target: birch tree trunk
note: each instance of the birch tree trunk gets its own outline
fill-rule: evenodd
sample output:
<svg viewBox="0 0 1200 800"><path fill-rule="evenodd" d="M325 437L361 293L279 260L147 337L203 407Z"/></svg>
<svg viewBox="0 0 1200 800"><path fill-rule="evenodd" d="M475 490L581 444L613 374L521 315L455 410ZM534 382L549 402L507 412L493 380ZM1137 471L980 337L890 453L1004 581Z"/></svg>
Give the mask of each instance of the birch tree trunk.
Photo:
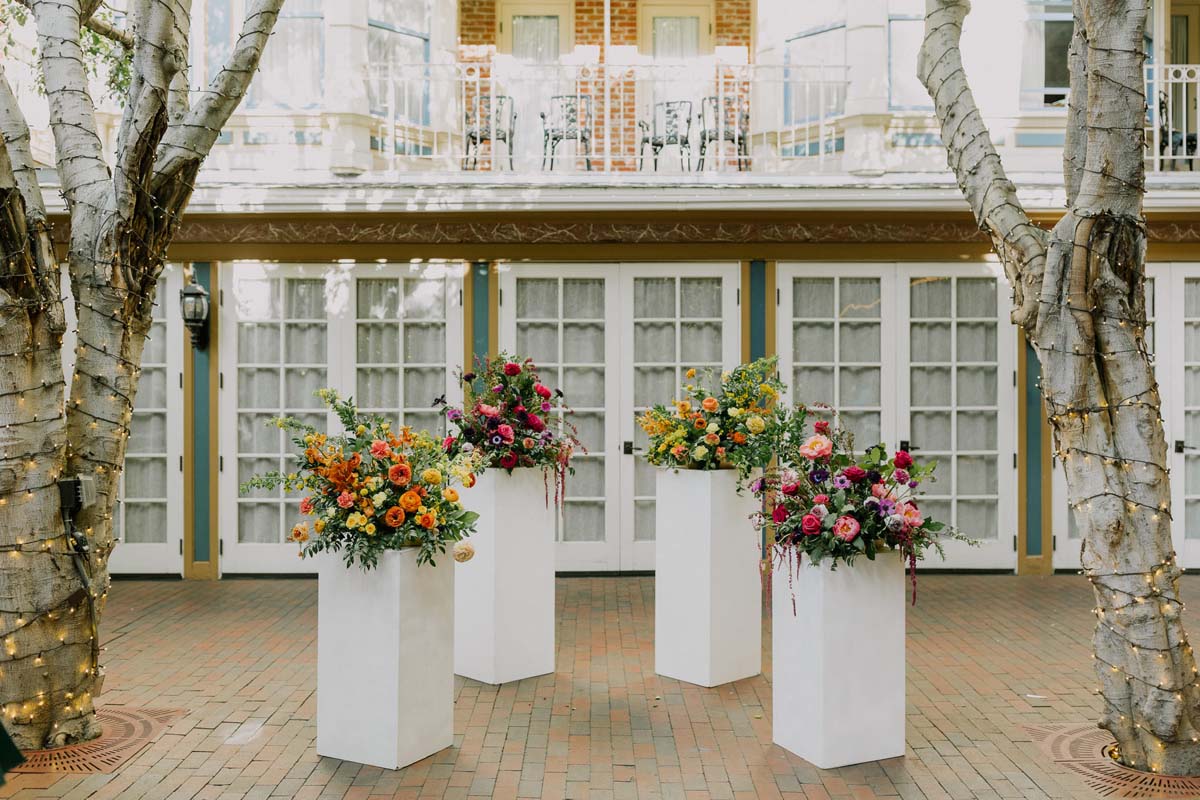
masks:
<svg viewBox="0 0 1200 800"><path fill-rule="evenodd" d="M112 522L154 296L167 248L190 198L195 175L248 86L284 0L248 0L245 23L228 62L190 108L185 90L190 4L187 0L131 0L128 27L111 35L131 49L132 73L115 154L105 154L98 136L80 40L80 26L94 27L95 0L28 0L38 37L61 187L71 220L66 265L78 320L74 376L64 382L61 346L64 328L59 269L30 152L28 129L0 66L0 350L0 717L21 749L56 746L98 736L94 702L102 687L97 625L109 584L107 560L114 545ZM94 477L99 500L76 516L74 524L90 545L87 554L76 554L60 506L57 480L74 474Z"/></svg>
<svg viewBox="0 0 1200 800"><path fill-rule="evenodd" d="M1070 57L1071 83L1064 170L1068 210L1050 232L1031 223L1008 180L975 103L962 64L959 43L968 0L927 0L926 32L919 63L920 77L935 103L950 166L982 229L989 234L1014 290L1013 318L1035 347L1042 364L1041 386L1055 439L1056 454L1064 463L1070 504L1082 535L1081 563L1094 588L1096 624L1093 637L1095 664L1104 710L1099 724L1115 736L1121 761L1131 767L1173 775L1200 775L1200 685L1195 660L1182 625L1177 566L1171 540L1170 492L1158 389L1145 342L1145 229L1143 215L1145 114L1143 37L1147 0L1076 0Z"/></svg>

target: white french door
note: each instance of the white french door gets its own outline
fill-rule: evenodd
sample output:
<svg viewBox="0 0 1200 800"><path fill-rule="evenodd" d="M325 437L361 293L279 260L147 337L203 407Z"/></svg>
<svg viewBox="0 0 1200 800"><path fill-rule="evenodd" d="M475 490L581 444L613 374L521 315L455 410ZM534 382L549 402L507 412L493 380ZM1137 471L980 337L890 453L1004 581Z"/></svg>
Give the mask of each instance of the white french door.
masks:
<svg viewBox="0 0 1200 800"><path fill-rule="evenodd" d="M645 570L654 568L654 471L638 453L645 440L634 419L648 406L675 399L688 368L723 370L736 365L739 359L738 264L673 264L609 263L605 264L513 264L501 277L500 347L534 359L546 379L557 379L575 413L571 417L588 452L575 461L576 474L569 478L558 535L557 569L565 571Z"/></svg>
<svg viewBox="0 0 1200 800"><path fill-rule="evenodd" d="M117 543L107 563L112 574L182 574L183 500L182 454L183 403L182 366L185 338L179 304L179 294L183 284L183 267L178 264L166 264L158 282L152 314L152 324L146 340L117 502L113 513L113 536ZM65 376L73 375L76 321L73 301L64 302L67 325L62 351ZM63 296L70 296L70 283L64 271ZM71 382L68 378L65 385L69 397Z"/></svg>
<svg viewBox="0 0 1200 800"><path fill-rule="evenodd" d="M780 263L778 270L778 340L781 364L792 402L831 404L854 435L857 450L883 441L891 450L905 445L923 459L938 461L937 481L926 484L922 510L980 541L979 548L947 542L945 561L927 559L925 567L1009 569L1015 567L1016 498L1016 392L1011 380L1015 364L1015 334L1006 314L1002 277L995 265Z"/></svg>
<svg viewBox="0 0 1200 800"><path fill-rule="evenodd" d="M183 269L174 264L166 266L157 288L152 323L145 347L121 484L121 495L114 514L114 534L118 542L109 561L110 571L116 574L182 574L183 498L182 456L183 448L182 426L183 414L182 361L185 338L179 304Z"/></svg>
<svg viewBox="0 0 1200 800"><path fill-rule="evenodd" d="M294 416L323 430L340 433L340 425L315 394L319 388L332 387L355 399L362 411L377 413L416 428L442 430L445 420L433 409L433 400L444 393L453 402L461 392L450 371L461 353L461 265L437 263L387 264L289 264L238 262L220 265L222 287L220 338L221 358L221 569L223 573L278 573L311 571L312 566L296 558L296 546L285 541L291 526L301 519L297 506L302 494L259 490L239 495L239 485L254 474L291 468L294 449L289 434L271 424L280 415Z"/></svg>

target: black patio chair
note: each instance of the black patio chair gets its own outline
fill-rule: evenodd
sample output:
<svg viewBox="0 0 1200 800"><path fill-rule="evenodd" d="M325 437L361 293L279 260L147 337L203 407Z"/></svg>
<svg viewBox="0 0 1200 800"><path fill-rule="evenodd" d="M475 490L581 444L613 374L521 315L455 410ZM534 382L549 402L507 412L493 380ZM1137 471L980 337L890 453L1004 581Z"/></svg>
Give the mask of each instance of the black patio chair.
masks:
<svg viewBox="0 0 1200 800"><path fill-rule="evenodd" d="M548 159L550 171L554 169L555 148L563 141L575 141L582 145L585 156L586 170L591 171L592 167L590 159L592 131L592 98L587 95L557 95L550 98L550 111L540 113L543 126L543 153L542 170L546 169Z"/></svg>
<svg viewBox="0 0 1200 800"><path fill-rule="evenodd" d="M465 147L463 169L477 169L478 157L483 141L504 141L507 150L510 170L513 170L513 155L516 113L513 101L509 95L495 95L495 114L492 113L492 95L482 94L469 104L465 114Z"/></svg>
<svg viewBox="0 0 1200 800"><path fill-rule="evenodd" d="M707 148L710 142L726 141L734 144L737 155L738 170L741 171L749 166L748 144L749 128L749 114L742 106L742 98L731 95L723 98L712 96L704 98L701 102L701 125L699 158L697 169L703 171ZM719 115L719 106L723 106L723 113Z"/></svg>
<svg viewBox="0 0 1200 800"><path fill-rule="evenodd" d="M1165 93L1160 93L1159 100L1159 151L1160 159L1167 155L1171 156L1170 163L1173 171L1177 162L1175 157L1186 155L1189 170L1194 170L1194 161L1193 157L1197 151L1197 133L1186 134L1171 131L1167 125L1168 113L1167 97Z"/></svg>
<svg viewBox="0 0 1200 800"><path fill-rule="evenodd" d="M693 105L691 101L667 101L654 104L651 123L640 119L638 123L642 133L639 146L638 167L639 172L644 166L644 150L648 144L652 149L653 169L657 171L659 154L666 146L678 146L680 154L681 169L691 170L690 138L691 134Z"/></svg>

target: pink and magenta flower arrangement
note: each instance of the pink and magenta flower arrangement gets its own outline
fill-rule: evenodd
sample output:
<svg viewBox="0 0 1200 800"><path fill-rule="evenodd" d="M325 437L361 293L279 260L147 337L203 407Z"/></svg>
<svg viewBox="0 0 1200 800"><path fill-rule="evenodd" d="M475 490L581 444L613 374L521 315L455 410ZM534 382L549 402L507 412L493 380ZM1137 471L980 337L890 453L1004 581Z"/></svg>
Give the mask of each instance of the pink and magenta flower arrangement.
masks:
<svg viewBox="0 0 1200 800"><path fill-rule="evenodd" d="M448 455L472 454L487 468L498 468L510 473L517 468L540 468L554 472L556 502L560 499L566 476L574 473L570 461L575 451L582 448L574 427L567 418L572 412L565 402L563 392L543 383L532 360L501 353L494 357L477 359L476 371L460 374L465 398L462 408L440 401L451 430L442 444Z"/></svg>
<svg viewBox="0 0 1200 800"><path fill-rule="evenodd" d="M927 516L920 508L921 486L933 479L936 463L919 464L908 451L889 453L883 445L875 445L856 457L850 433L824 418L809 426L804 406L781 412L782 418L775 446L779 461L751 483L749 488L764 501L764 511L756 517L760 527L773 529L776 563L789 566L789 579L805 556L816 566L828 560L835 570L839 563L852 564L860 555L872 560L882 552L899 551L909 568L916 603L916 565L930 547L942 554L942 538L972 541L955 530Z"/></svg>

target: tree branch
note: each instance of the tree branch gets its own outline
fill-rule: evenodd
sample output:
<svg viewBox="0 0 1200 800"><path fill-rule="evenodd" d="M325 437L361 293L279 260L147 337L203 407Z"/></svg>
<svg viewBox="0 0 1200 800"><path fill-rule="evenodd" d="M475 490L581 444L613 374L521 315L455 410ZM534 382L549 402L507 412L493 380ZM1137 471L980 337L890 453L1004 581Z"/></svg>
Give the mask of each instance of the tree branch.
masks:
<svg viewBox="0 0 1200 800"><path fill-rule="evenodd" d="M84 26L96 33L128 49L132 49L134 45L134 38L130 33L113 25L112 24L89 13L87 9L83 9L83 13L88 13ZM33 0L17 0L15 1L29 9L33 10Z"/></svg>
<svg viewBox="0 0 1200 800"><path fill-rule="evenodd" d="M1007 177L975 101L965 73L959 48L963 21L971 8L968 0L927 0L925 35L918 63L919 77L934 101L936 114L941 124L941 134L948 153L948 163L981 228L990 235L1014 292L1013 322L1031 331L1037 319L1040 284L1046 256L1046 233L1031 221L1017 198L1016 188Z"/></svg>
<svg viewBox="0 0 1200 800"><path fill-rule="evenodd" d="M214 144L222 128L240 103L258 66L264 48L276 22L283 0L254 0L248 9L241 33L228 61L182 120L168 129L158 150L152 192L160 206L175 214L183 210L191 193L191 181Z"/></svg>
<svg viewBox="0 0 1200 800"><path fill-rule="evenodd" d="M1074 204L1082 181L1087 149L1086 124L1088 97L1087 90L1088 44L1086 27L1081 10L1081 0L1073 0L1073 11L1074 27L1069 53L1070 85L1068 103L1068 114L1063 155L1063 166L1067 206Z"/></svg>
<svg viewBox="0 0 1200 800"><path fill-rule="evenodd" d="M56 156L64 196L70 210L75 204L80 191L107 181L110 175L103 157L103 144L97 132L94 105L89 93L84 54L80 45L80 11L76 0L32 0L40 50L44 84L49 103L50 123L56 146Z"/></svg>
<svg viewBox="0 0 1200 800"><path fill-rule="evenodd" d="M7 156L14 179L24 201L27 215L35 222L45 222L46 213L39 183L36 174L36 166L30 146L30 131L4 71L4 66L0 62L0 137L7 148Z"/></svg>

